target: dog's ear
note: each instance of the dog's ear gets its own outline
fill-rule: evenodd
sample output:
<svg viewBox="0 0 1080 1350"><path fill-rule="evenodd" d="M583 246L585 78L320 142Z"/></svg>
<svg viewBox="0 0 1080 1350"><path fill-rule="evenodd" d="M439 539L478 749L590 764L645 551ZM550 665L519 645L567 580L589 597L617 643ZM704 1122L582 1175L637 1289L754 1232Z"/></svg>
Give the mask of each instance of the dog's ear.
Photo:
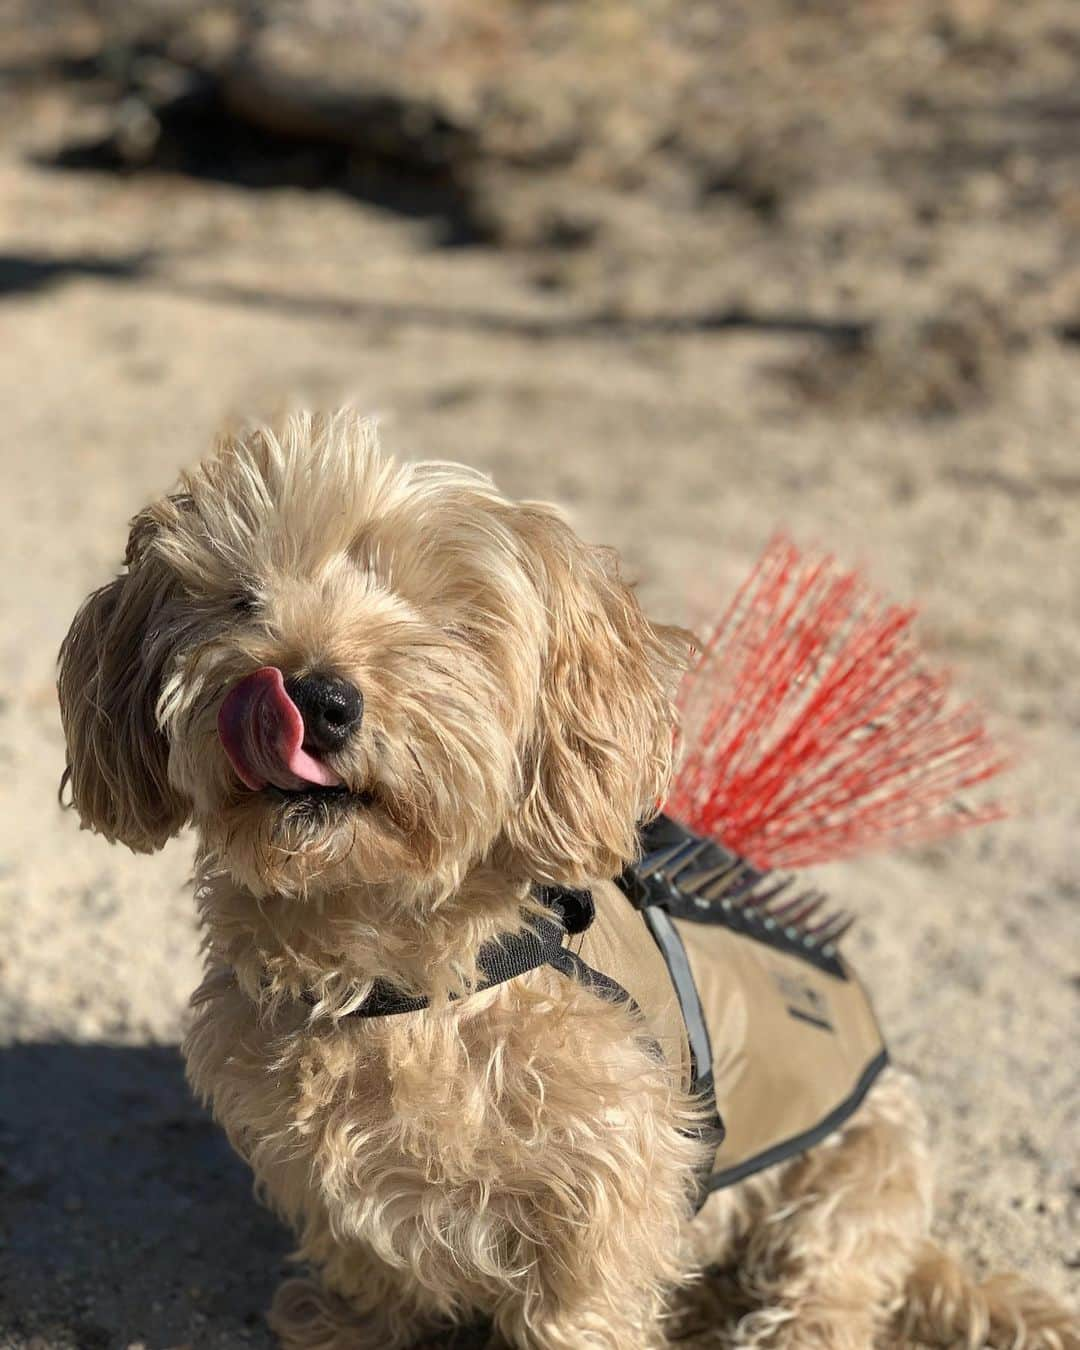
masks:
<svg viewBox="0 0 1080 1350"><path fill-rule="evenodd" d="M618 873L637 851L637 825L659 808L671 774L675 720L672 697L688 656L689 633L649 623L630 587L621 579L615 552L585 545L554 509L526 503L515 510L514 527L523 547L523 556L546 613L547 631L536 717L522 755L523 791L503 834L517 869L536 881L580 885Z"/></svg>
<svg viewBox="0 0 1080 1350"><path fill-rule="evenodd" d="M156 706L171 642L163 610L178 588L174 574L151 546L160 525L154 506L141 512L132 523L122 576L92 594L81 606L60 649L58 693L69 761L60 786L70 785L72 802L85 826L138 852L156 851L186 823L188 806L169 784L167 774L168 744L156 718Z"/></svg>

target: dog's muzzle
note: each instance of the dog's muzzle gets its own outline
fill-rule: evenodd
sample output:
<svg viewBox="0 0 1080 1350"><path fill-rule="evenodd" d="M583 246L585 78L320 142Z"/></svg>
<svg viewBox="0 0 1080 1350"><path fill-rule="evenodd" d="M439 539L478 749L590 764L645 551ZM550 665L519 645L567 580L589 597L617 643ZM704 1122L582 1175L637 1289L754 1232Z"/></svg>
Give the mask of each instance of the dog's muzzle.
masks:
<svg viewBox="0 0 1080 1350"><path fill-rule="evenodd" d="M285 680L279 668L270 666L258 669L235 684L224 698L218 714L218 734L228 759L241 781L254 792L270 785L287 791L344 786L341 778L321 756L341 749L362 720L363 695L345 681L322 675L311 675Z"/></svg>

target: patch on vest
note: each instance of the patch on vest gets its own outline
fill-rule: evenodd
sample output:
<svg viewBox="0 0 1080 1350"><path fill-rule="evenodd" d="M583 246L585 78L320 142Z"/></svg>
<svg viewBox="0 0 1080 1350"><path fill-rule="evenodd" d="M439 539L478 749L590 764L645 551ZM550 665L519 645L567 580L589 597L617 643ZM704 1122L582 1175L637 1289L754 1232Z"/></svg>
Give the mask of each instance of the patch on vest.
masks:
<svg viewBox="0 0 1080 1350"><path fill-rule="evenodd" d="M787 1014L833 1034L834 1028L830 1018L828 1000L824 993L800 977L783 972L773 972L773 979L784 1001Z"/></svg>

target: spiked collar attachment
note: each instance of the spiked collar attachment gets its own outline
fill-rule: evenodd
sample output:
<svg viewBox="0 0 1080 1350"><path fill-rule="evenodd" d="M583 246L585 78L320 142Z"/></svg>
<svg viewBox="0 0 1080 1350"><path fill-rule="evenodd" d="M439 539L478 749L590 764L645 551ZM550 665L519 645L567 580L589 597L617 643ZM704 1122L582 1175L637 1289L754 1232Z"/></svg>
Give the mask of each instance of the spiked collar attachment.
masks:
<svg viewBox="0 0 1080 1350"><path fill-rule="evenodd" d="M656 907L676 919L698 923L718 923L756 941L796 956L837 977L845 980L848 974L839 953L839 942L855 921L850 913L829 910L827 894L815 889L801 889L795 877L758 867L714 840L704 838L662 813L641 828L642 857L622 874L617 882L632 904L643 911Z"/></svg>

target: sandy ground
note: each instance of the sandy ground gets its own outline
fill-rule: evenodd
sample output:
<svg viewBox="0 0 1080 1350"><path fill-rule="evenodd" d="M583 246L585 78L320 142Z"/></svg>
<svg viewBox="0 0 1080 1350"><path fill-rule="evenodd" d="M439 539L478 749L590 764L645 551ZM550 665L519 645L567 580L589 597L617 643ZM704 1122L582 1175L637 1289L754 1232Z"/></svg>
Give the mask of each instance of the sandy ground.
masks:
<svg viewBox="0 0 1080 1350"><path fill-rule="evenodd" d="M247 1175L187 1093L176 1047L199 966L183 839L152 859L133 858L78 830L54 799L64 755L53 686L54 655L77 603L119 565L126 518L204 448L221 421L297 401L350 402L381 416L385 442L404 457L456 458L489 470L510 493L562 501L588 536L620 547L651 611L677 620L731 591L776 524L860 562L890 594L923 602L923 637L1022 751L1009 822L942 846L827 868L832 893L863 916L849 947L868 979L897 1060L920 1073L939 1163L939 1233L982 1267L1016 1267L1063 1297L1079 1298L1077 1033L1080 791L1080 509L1080 353L1051 333L1054 287L1073 265L1069 218L999 212L918 223L935 261L889 271L881 192L848 199L839 185L809 195L779 226L754 216L673 215L669 241L654 202L628 199L619 234L574 257L495 247L439 249L428 225L341 194L279 187L257 192L176 174L119 176L51 169L34 158L63 144L90 114L61 89L9 85L0 106L0 405L3 409L0 756L0 1347L269 1346L262 1315L287 1258L288 1237L252 1200ZM921 378L920 338L897 366L888 343L861 364L832 368L819 336L700 323L701 307L726 301L896 315L970 273L1009 320L1024 311L1025 339L976 369L975 394L949 416L930 417L897 386ZM827 212L843 214L861 245L829 271Z"/></svg>

